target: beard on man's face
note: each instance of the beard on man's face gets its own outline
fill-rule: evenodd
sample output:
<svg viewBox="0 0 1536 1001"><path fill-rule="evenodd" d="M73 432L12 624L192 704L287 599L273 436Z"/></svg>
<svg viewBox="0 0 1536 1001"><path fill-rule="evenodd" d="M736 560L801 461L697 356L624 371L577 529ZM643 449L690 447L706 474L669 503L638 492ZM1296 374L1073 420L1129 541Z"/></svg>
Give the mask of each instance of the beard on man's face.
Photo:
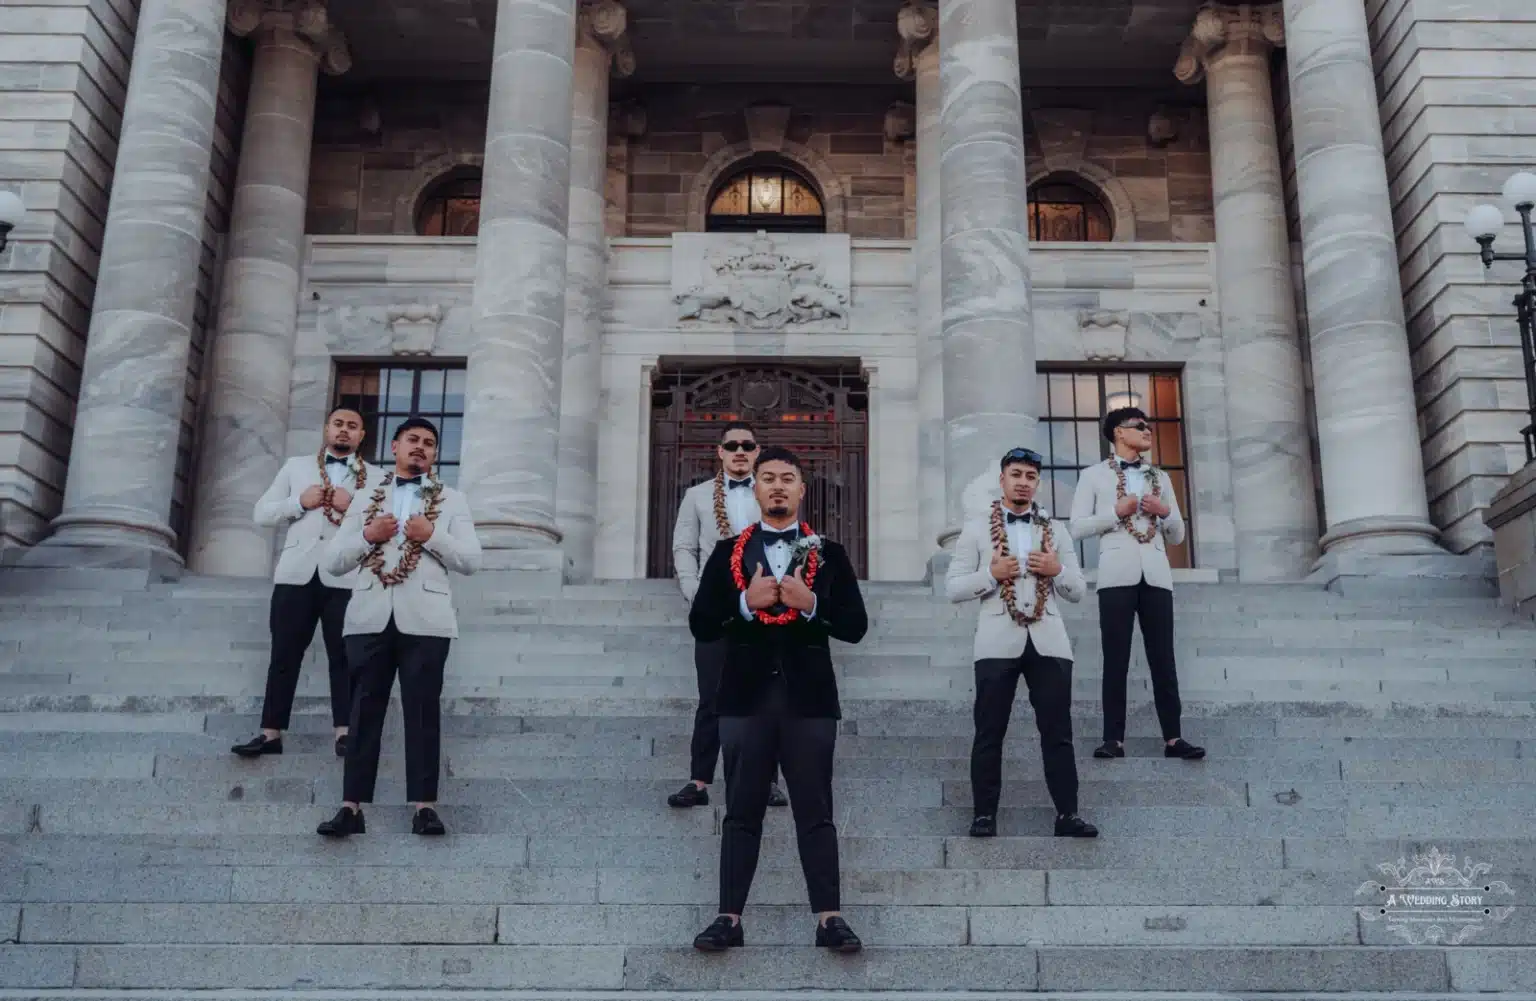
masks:
<svg viewBox="0 0 1536 1001"><path fill-rule="evenodd" d="M339 456L344 456L349 455L353 449L351 442L337 441L333 441L330 446L331 451Z"/></svg>

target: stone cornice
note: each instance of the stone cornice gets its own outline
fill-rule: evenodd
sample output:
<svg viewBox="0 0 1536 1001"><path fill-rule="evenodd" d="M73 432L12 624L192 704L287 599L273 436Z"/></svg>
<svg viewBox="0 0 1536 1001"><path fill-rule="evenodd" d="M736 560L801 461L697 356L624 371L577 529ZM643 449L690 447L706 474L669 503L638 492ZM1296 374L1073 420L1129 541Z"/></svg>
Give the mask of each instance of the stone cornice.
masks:
<svg viewBox="0 0 1536 1001"><path fill-rule="evenodd" d="M922 0L906 0L897 15L897 26L899 45L893 68L896 76L903 80L912 80L916 74L916 65L919 55L930 46L937 44L939 28L938 12L935 6Z"/></svg>
<svg viewBox="0 0 1536 1001"><path fill-rule="evenodd" d="M1272 50L1285 44L1284 16L1281 3L1216 4L1209 2L1198 12L1190 35L1184 43L1174 71L1177 78L1187 84L1200 84L1211 64L1224 55L1254 55L1267 56Z"/></svg>
<svg viewBox="0 0 1536 1001"><path fill-rule="evenodd" d="M616 77L628 77L635 71L636 63L627 30L627 10L618 0L582 0L578 13L578 44L587 43L606 50L612 58L612 72Z"/></svg>
<svg viewBox="0 0 1536 1001"><path fill-rule="evenodd" d="M326 73L333 75L343 74L351 68L352 58L344 35L340 29L330 21L325 5L321 0L230 0L226 20L231 31L241 38L269 32L280 38L292 38L310 47Z"/></svg>

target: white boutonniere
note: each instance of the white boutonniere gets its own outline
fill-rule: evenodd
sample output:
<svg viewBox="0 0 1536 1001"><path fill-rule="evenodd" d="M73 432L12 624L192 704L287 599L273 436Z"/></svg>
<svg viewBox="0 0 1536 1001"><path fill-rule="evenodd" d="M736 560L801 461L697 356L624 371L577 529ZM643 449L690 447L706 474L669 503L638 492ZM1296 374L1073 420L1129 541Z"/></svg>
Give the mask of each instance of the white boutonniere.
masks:
<svg viewBox="0 0 1536 1001"><path fill-rule="evenodd" d="M795 543L792 554L792 559L803 559L812 551L820 551L822 547L822 540L820 536L814 533L800 536Z"/></svg>
<svg viewBox="0 0 1536 1001"><path fill-rule="evenodd" d="M420 495L424 501L429 501L434 499L440 494L444 487L443 482L428 475L424 475L422 484L420 488Z"/></svg>

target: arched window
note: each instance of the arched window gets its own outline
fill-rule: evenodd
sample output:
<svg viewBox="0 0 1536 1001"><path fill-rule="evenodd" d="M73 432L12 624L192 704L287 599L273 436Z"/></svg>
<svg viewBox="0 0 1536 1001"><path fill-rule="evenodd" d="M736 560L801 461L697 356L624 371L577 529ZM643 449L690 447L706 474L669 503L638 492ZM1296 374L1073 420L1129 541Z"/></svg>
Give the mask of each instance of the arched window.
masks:
<svg viewBox="0 0 1536 1001"><path fill-rule="evenodd" d="M1030 238L1036 242L1108 242L1113 240L1113 225L1110 214L1101 200L1092 192L1068 179L1048 176L1029 190Z"/></svg>
<svg viewBox="0 0 1536 1001"><path fill-rule="evenodd" d="M482 176L479 168L456 168L429 187L423 196L416 217L417 234L424 236L474 237L478 235Z"/></svg>
<svg viewBox="0 0 1536 1001"><path fill-rule="evenodd" d="M705 227L707 232L754 232L758 230L818 233L826 232L826 218L823 203L811 182L797 172L776 163L747 166L727 175L715 188L710 198Z"/></svg>

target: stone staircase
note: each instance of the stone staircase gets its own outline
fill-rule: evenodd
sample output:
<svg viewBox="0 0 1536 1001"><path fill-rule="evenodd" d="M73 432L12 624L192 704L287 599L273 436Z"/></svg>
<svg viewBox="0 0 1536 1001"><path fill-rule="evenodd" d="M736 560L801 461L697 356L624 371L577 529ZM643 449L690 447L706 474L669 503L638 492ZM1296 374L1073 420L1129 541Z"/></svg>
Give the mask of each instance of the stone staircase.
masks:
<svg viewBox="0 0 1536 1001"><path fill-rule="evenodd" d="M445 695L444 840L409 836L396 710L368 834L337 845L312 834L340 797L317 642L305 671L297 724L282 758L237 761L227 747L254 732L267 654L265 584L207 578L103 591L68 573L0 572L0 997L161 997L236 988L253 996L428 997L446 991L538 991L580 997L615 991L794 998L816 992L1412 993L1437 996L1536 989L1536 628L1481 599L1347 598L1303 586L1186 585L1178 593L1179 656L1188 737L1211 750L1204 763L1163 760L1139 649L1133 669L1130 758L1096 762L1099 650L1093 597L1068 611L1078 656L1075 705L1084 814L1104 831L1096 842L1054 840L1029 707L1021 692L1009 745L1000 839L969 840L970 627L975 608L943 605L918 585L867 585L873 630L861 646L837 650L845 710L836 784L846 912L867 945L857 958L814 951L788 811L772 811L743 951L699 956L687 945L713 913L721 807L673 812L662 801L685 778L694 686L683 602L668 581L566 587L559 595L474 578L461 589L462 628ZM1379 865L1435 849L1493 867L1481 879L1506 881L1515 910L1460 945L1415 946L1360 913Z"/></svg>

